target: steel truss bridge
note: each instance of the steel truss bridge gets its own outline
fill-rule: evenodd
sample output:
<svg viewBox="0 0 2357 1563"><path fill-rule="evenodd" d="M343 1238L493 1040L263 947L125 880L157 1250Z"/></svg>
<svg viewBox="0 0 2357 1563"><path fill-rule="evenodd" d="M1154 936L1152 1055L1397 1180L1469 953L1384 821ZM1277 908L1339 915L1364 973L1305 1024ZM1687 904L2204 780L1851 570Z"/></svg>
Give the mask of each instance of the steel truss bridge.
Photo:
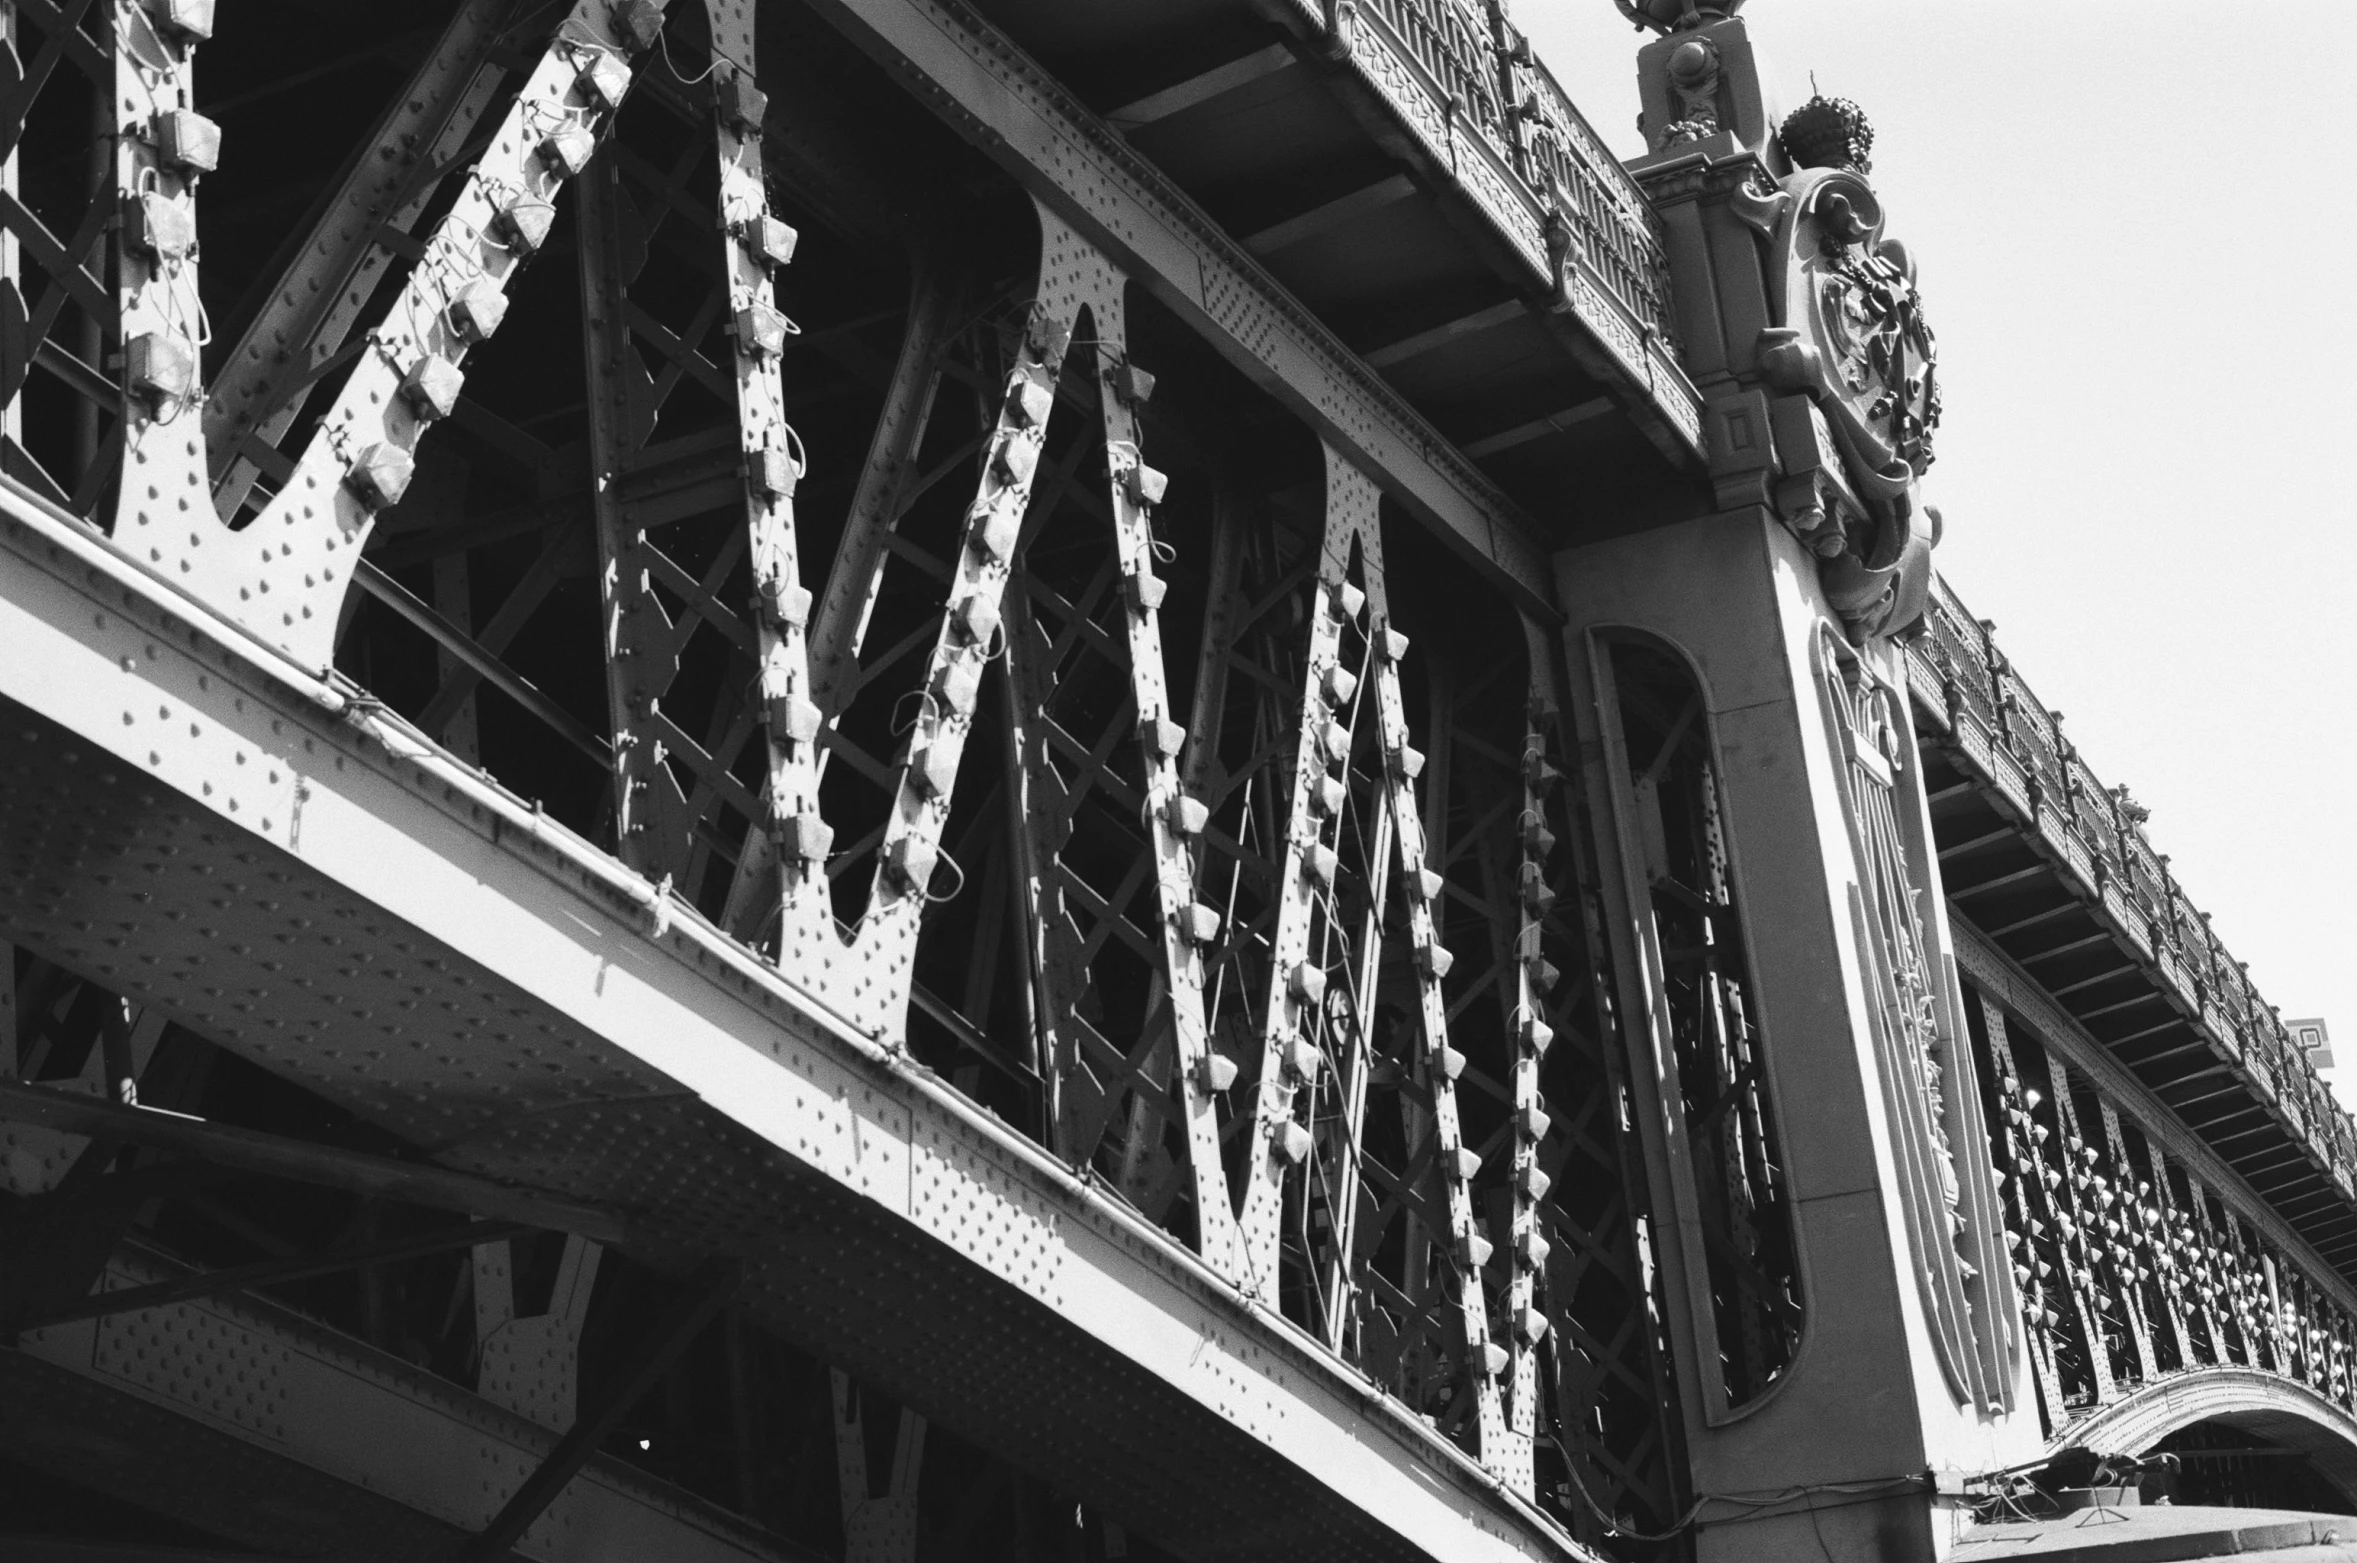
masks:
<svg viewBox="0 0 2357 1563"><path fill-rule="evenodd" d="M1801 1284L1697 686L1659 652L1616 650L1611 741L1584 730L1557 573L1587 542L1709 513L1712 452L1672 297L1674 236L1490 0L1204 0L1084 8L1022 0L454 0L367 11L238 0L0 0L0 1060L0 1539L50 1558L1643 1558L1680 1552L1640 1535L1729 1516L1691 1474L1680 1382L1736 1403L1771 1393L1829 1300ZM2138 1450L2197 1421L2257 1431L2357 1500L2357 1142L2301 1053L1991 639L1944 589L1901 663L1969 1022L1950 1065L1979 1075L2039 1441ZM1721 1352L1694 1356L1661 1299L1658 1096L1695 1149ZM1633 785L1653 799L1661 867L1636 907L1600 862ZM1647 1013L1676 1033L1677 1079L1630 1078Z"/></svg>

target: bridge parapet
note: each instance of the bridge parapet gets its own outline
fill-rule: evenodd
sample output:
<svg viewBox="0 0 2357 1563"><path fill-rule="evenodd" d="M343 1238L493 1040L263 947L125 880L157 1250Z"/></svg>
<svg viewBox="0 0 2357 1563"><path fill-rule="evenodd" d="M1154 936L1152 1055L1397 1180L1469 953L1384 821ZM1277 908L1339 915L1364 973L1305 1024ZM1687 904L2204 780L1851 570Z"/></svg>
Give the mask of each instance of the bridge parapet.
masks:
<svg viewBox="0 0 2357 1563"><path fill-rule="evenodd" d="M1547 240L1568 247L1583 275L1645 339L1676 347L1668 306L1668 270L1658 219L1638 187L1510 21L1501 0L1368 0L1365 4L1303 7L1411 128L1453 167L1464 186L1537 266L1548 265Z"/></svg>
<svg viewBox="0 0 2357 1563"><path fill-rule="evenodd" d="M1640 189L1510 20L1502 0L1369 0L1331 4L1294 0L1309 29L1375 93L1555 297L1556 306L1580 319L1690 442L1700 441L1699 398L1683 367L1672 316L1670 277L1659 219Z"/></svg>
<svg viewBox="0 0 2357 1563"><path fill-rule="evenodd" d="M2357 1258L2357 1133L2286 1028L2184 893L2145 833L2146 812L2123 787L2103 785L2063 732L2062 717L2038 699L1997 644L1992 623L1974 618L1943 582L1907 659L1913 697L1927 745L1943 751L1953 774L1934 800L1945 884L1958 912L2016 961L2345 1275Z"/></svg>

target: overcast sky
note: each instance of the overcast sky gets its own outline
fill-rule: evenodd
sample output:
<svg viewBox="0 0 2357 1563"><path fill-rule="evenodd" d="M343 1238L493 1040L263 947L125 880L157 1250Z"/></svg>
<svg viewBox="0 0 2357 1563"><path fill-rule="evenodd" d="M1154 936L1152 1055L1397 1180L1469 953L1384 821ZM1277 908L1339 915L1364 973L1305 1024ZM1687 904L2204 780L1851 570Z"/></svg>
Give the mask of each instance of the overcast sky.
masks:
<svg viewBox="0 0 2357 1563"><path fill-rule="evenodd" d="M2357 49L2357 7L2346 0L2072 0L1753 0L1743 13L1789 109L1820 87L1859 102L1875 127L1874 176L1891 224L1916 257L1939 346L1947 412L1927 490L1947 521L1938 565L1969 608L1997 622L2000 642L2106 784L2125 783L2154 813L2148 832L2219 935L2285 1017L2326 1016L2343 1059L2335 1087L2357 1106L2357 976L2351 975L2357 877L2357 666L2348 606L2357 559L2357 378L2353 207L2341 166L2357 99L2345 73ZM1623 156L1635 155L1634 33L1607 0L1518 0L1512 13L1597 128Z"/></svg>

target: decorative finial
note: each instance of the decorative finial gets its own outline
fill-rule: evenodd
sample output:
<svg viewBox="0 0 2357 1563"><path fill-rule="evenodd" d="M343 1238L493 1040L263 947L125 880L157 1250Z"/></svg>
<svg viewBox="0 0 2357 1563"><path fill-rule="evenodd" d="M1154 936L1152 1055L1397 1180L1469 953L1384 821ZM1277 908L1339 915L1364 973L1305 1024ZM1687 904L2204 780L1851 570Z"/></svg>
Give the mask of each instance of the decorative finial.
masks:
<svg viewBox="0 0 2357 1563"><path fill-rule="evenodd" d="M1870 155L1874 140L1873 130L1860 106L1844 98L1827 98L1820 91L1784 120L1778 140L1791 161L1800 168L1831 167L1851 169L1862 175L1871 172Z"/></svg>
<svg viewBox="0 0 2357 1563"><path fill-rule="evenodd" d="M1742 8L1746 0L1614 0L1617 7L1636 27L1663 33L1696 28L1731 17Z"/></svg>

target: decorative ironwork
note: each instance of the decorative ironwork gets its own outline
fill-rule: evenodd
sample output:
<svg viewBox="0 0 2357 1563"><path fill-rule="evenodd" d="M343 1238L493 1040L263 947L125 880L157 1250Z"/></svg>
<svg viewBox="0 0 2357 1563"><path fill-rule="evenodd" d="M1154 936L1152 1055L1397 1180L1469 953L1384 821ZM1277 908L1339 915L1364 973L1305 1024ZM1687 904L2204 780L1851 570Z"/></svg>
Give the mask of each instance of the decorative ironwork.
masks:
<svg viewBox="0 0 2357 1563"><path fill-rule="evenodd" d="M1506 76L1519 170L1558 225L1586 275L1622 308L1645 336L1675 349L1677 333L1671 310L1669 276L1658 216L1637 185L1506 18L1504 4L1492 0L1500 43L1499 68Z"/></svg>
<svg viewBox="0 0 2357 1563"><path fill-rule="evenodd" d="M1884 1100L1895 1144L1896 1196L1909 1231L1923 1303L1950 1387L1959 1399L1996 1413L2012 1406L2014 1358L2009 1323L2016 1308L2004 1272L1977 1081L1966 1062L1953 978L1925 887L1937 883L1923 819L1904 694L1830 628L1819 627L1816 657L1858 877L1850 909L1866 982Z"/></svg>
<svg viewBox="0 0 2357 1563"><path fill-rule="evenodd" d="M2000 1107L1989 1132L2005 1189L2005 1224L2044 1424L2052 1444L2066 1445L2087 1420L2139 1393L2203 1369L2242 1368L2292 1381L2343 1410L2357 1415L2357 1380L2351 1372L2357 1322L2348 1287L2281 1236L2280 1222L2174 1145L2166 1110L2110 1086L2076 1062L2070 1037L2023 1016L1997 995L1969 982L1965 991L1978 1064Z"/></svg>
<svg viewBox="0 0 2357 1563"><path fill-rule="evenodd" d="M1849 166L1801 169L1758 202L1752 217L1769 240L1769 325L1759 337L1760 362L1771 387L1808 398L1799 411L1816 437L1794 455L1773 496L1786 525L1817 555L1826 596L1855 638L1907 633L1921 617L1933 574L1930 555L1941 534L1938 514L1924 503L1918 484L1932 462L1932 440L1942 414L1936 352L1907 248L1886 235L1884 208L1863 175ZM1838 452L1838 460L1818 459L1818 451Z"/></svg>
<svg viewBox="0 0 2357 1563"><path fill-rule="evenodd" d="M1675 346L1667 267L1657 219L1635 184L1509 21L1503 0L1356 0L1335 9L1334 37L1375 88L1515 242L1515 225L1482 190L1482 171L1465 166L1449 136L1450 126L1461 127L1510 161L1514 198L1549 224L1576 273L1609 300L1616 322L1591 322L1615 336L1614 326L1643 342ZM1534 265L1550 259L1531 252Z"/></svg>
<svg viewBox="0 0 2357 1563"><path fill-rule="evenodd" d="M462 2L366 135L224 358L221 387L105 408L79 452L22 393L7 471L58 503L101 518L140 429L168 427L195 520L141 558L299 664L329 659L348 713L510 807L626 898L657 946L688 929L914 1079L928 1069L1150 1218L1225 1278L1591 1541L1597 1507L1638 1529L1674 1520L1682 1484L1634 1155L1598 956L1577 785L1565 780L1552 639L1511 612L1468 628L1392 600L1379 482L1297 420L1269 470L1189 447L1191 408L1159 418L1148 366L1131 358L1130 282L1112 257L1042 210L1038 267L926 239L903 291L779 177L745 4ZM1452 147L1482 157L1544 251L1517 123L1554 127L1553 187L1580 191L1576 267L1645 353L1666 341L1660 248L1642 201L1560 95L1520 117L1494 6L1383 0L1366 19L1401 46ZM124 258L98 191L81 258L34 245L24 211L64 226L43 170L17 165L39 190L0 201L31 326L98 324L86 368L124 355L90 282L117 281L116 314L199 340L192 252ZM591 1340L629 1245L582 1242L550 1262L565 1305L532 1313L525 1256L486 1261L432 1343L501 1331L483 1381L536 1414L593 1387L563 1375L517 1388L531 1354ZM86 7L0 6L59 34L28 76L140 72L140 115L186 112L189 35L141 42L155 7L125 3L122 59ZM826 1431L847 1493L882 1478L883 1401L836 1377ZM902 1550L940 1451L905 1413L898 1461L859 1547ZM1203 560L1148 456L1202 473L1219 492ZM179 203L200 171L141 139L109 178ZM162 527L164 500L138 493L118 545ZM36 343L32 374L80 396L70 366ZM793 215L822 264L793 269ZM126 1013L112 1054L153 1044Z"/></svg>
<svg viewBox="0 0 2357 1563"><path fill-rule="evenodd" d="M1996 643L1993 627L1972 617L1943 582L1930 595L1923 633L1906 644L1908 680L1919 717L1955 759L2016 820L2037 851L2050 858L2062 883L2120 946L2127 970L2139 972L2155 998L2150 1017L2136 1026L2188 1025L2225 1070L2299 1149L2308 1166L2349 1199L2357 1164L2357 1132L2286 1027L2183 893L2145 833L2145 812L2120 788L2105 787L2062 733L2060 718L2037 699Z"/></svg>

